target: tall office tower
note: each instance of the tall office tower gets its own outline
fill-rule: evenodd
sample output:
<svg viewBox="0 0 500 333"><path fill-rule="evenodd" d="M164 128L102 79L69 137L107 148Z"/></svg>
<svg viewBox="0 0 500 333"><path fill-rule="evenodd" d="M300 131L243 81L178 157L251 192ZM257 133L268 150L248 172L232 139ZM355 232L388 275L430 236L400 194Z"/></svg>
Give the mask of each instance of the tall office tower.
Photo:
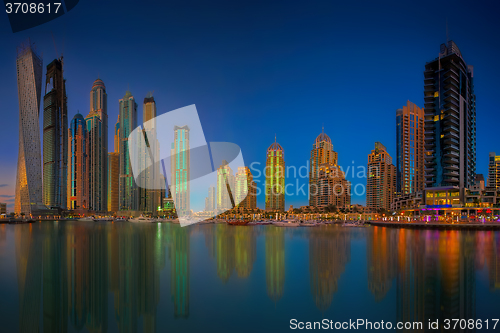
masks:
<svg viewBox="0 0 500 333"><path fill-rule="evenodd" d="M318 206L318 200L317 196L318 192L318 182L320 170L320 165L337 165L338 158L338 154L333 150L333 146L331 140L328 135L325 134L323 129L322 132L316 139L313 145L311 152L310 161L309 184L309 206Z"/></svg>
<svg viewBox="0 0 500 333"><path fill-rule="evenodd" d="M114 152L108 152L108 177L108 187L107 185L108 196L107 203L109 212L117 212L119 209L119 194L120 172L120 159L119 148L120 142L119 138L120 128L120 118L118 115L118 120L115 125L114 134Z"/></svg>
<svg viewBox="0 0 500 333"><path fill-rule="evenodd" d="M88 176L87 167L88 134L85 120L81 114L77 113L70 123L70 126L68 130L68 149L69 153L67 165L68 165L67 180L67 207L72 210L77 209L88 209Z"/></svg>
<svg viewBox="0 0 500 333"><path fill-rule="evenodd" d="M37 208L33 206L43 203L42 182L41 155L39 121L39 113L41 93L42 67L42 59L39 55L35 53L34 47L30 41L18 47L16 60L19 109L19 147L16 182L15 203L15 213L30 215Z"/></svg>
<svg viewBox="0 0 500 333"><path fill-rule="evenodd" d="M375 142L375 148L368 156L368 168L367 191L366 199L367 207L372 211L378 211L382 209L389 211L391 203L393 199L396 188L396 172L395 167L392 163L392 159L385 147L379 142Z"/></svg>
<svg viewBox="0 0 500 333"><path fill-rule="evenodd" d="M67 100L65 88L65 80L63 77L63 62L62 57L51 62L47 67L44 102L43 131L43 187L44 205L51 207L67 208L67 187L68 137Z"/></svg>
<svg viewBox="0 0 500 333"><path fill-rule="evenodd" d="M88 186L89 210L98 211L107 211L107 198L108 194L107 187L107 97L105 85L102 80L97 79L93 84L90 94L90 111L85 120L87 125L88 135L88 167L87 169L89 182Z"/></svg>
<svg viewBox="0 0 500 333"><path fill-rule="evenodd" d="M120 159L119 164L120 168L119 195L119 210L134 211L138 210L138 195L137 186L133 176L132 168L130 158L130 153L128 145L128 138L131 133L137 126L137 104L130 91L127 91L124 97L119 100L119 115L120 123L119 127L120 145L119 149Z"/></svg>
<svg viewBox="0 0 500 333"><path fill-rule="evenodd" d="M489 162L488 183L488 187L497 189L497 191L500 187L500 156L497 156L494 152L490 152L489 155Z"/></svg>
<svg viewBox="0 0 500 333"><path fill-rule="evenodd" d="M275 142L267 149L266 170L266 202L265 204L266 210L276 210L283 211L285 206L285 170L284 151L281 145L278 144L275 138Z"/></svg>
<svg viewBox="0 0 500 333"><path fill-rule="evenodd" d="M235 177L232 170L227 162L228 161L223 160L221 166L217 170L217 209L222 210L227 210L232 209L235 205L235 194L232 189L235 189Z"/></svg>
<svg viewBox="0 0 500 333"><path fill-rule="evenodd" d="M442 44L438 58L426 64L424 74L424 102L425 122L424 127L425 153L425 171L426 187L440 187L453 186L462 189L473 185L476 171L476 101L473 82L473 67L466 64L457 46L452 40L446 44Z"/></svg>
<svg viewBox="0 0 500 333"><path fill-rule="evenodd" d="M239 202L238 207L248 209L252 209L256 208L256 184L253 180L253 175L248 167L238 167L235 180L235 194L236 202Z"/></svg>
<svg viewBox="0 0 500 333"><path fill-rule="evenodd" d="M216 210L216 204L217 200L216 195L216 190L214 185L211 185L208 190L208 196L209 197L205 198L205 211L209 211L212 212Z"/></svg>
<svg viewBox="0 0 500 333"><path fill-rule="evenodd" d="M396 132L397 168L396 192L402 194L407 194L424 190L424 110L407 100L407 105L396 111Z"/></svg>
<svg viewBox="0 0 500 333"><path fill-rule="evenodd" d="M188 213L190 210L190 163L189 128L187 125L182 127L174 126L174 141L171 147L171 181L170 190L175 204L175 208L179 216Z"/></svg>
<svg viewBox="0 0 500 333"><path fill-rule="evenodd" d="M333 150L333 146L330 137L322 131L315 141L312 148L310 158L309 189L309 206L322 207L332 205L338 208L344 208L350 206L350 182L345 179L345 174L338 165L338 154Z"/></svg>
<svg viewBox="0 0 500 333"><path fill-rule="evenodd" d="M161 178L160 163L150 163L156 159L152 156L159 156L160 150L160 146L157 138L156 117L157 113L156 108L156 103L151 93L148 93L143 103L143 127L142 134L144 137L145 146L141 146L140 153L141 159L140 164L143 165L139 168L145 171L138 177L141 177L140 186L138 189L139 193L139 209L143 211L152 212L156 212L157 208L161 205L161 191L158 187Z"/></svg>

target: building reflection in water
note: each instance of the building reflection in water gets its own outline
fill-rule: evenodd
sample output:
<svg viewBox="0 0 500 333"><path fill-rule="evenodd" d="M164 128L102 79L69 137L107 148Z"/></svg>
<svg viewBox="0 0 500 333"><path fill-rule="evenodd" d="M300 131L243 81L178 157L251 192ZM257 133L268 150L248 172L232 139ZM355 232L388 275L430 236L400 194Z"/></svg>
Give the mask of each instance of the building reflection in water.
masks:
<svg viewBox="0 0 500 333"><path fill-rule="evenodd" d="M368 295L379 301L391 295L396 298L396 315L398 321L412 322L451 318L476 319L476 274L479 269L487 269L490 290L500 290L500 233L489 231L476 232L397 229L374 227L358 229L329 226L296 230L272 226L254 227L237 227L218 224L182 228L178 225L160 224L43 222L15 226L13 230L19 299L19 331L26 332L56 331L60 332L85 330L93 332L107 332L110 326L117 327L120 332L157 332L157 320L164 320L164 314L159 315L161 273L170 270L170 291L174 318L188 318L190 313L190 245L194 230L203 234L209 257L215 258L216 272L222 282L220 290L233 274L238 278L251 278L256 259L257 238L262 235L265 246L265 269L267 294L274 303L283 297L285 278L285 233L299 233L309 240L309 257L298 263L304 267L309 266L310 289L316 308L323 312L330 308L340 279L351 259L351 241L366 239L367 251ZM0 228L0 250L6 246L6 230L3 224ZM346 288L358 288L348 284Z"/></svg>
<svg viewBox="0 0 500 333"><path fill-rule="evenodd" d="M375 227L368 237L368 263L369 289L374 295L376 300L380 300L386 296L395 279L396 281L396 309L398 321L411 322L419 321L426 323L430 320L439 319L441 323L448 318L476 319L475 288L475 259L476 239L482 234L477 232L394 229Z"/></svg>
<svg viewBox="0 0 500 333"><path fill-rule="evenodd" d="M332 302L333 296L338 289L338 280L345 270L346 265L350 260L350 240L351 234L347 228L335 227L313 228L309 236L309 257L310 285L312 294L317 308L323 312L329 308Z"/></svg>
<svg viewBox="0 0 500 333"><path fill-rule="evenodd" d="M268 295L273 302L277 302L283 295L284 290L285 274L285 228L279 227L271 226L265 230L265 251L266 273L266 282Z"/></svg>

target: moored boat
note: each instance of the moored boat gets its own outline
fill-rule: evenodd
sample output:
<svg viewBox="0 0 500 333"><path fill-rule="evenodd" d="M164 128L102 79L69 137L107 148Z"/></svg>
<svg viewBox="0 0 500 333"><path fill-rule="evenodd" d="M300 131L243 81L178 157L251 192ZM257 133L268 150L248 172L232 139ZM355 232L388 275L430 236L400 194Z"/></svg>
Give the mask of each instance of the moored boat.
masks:
<svg viewBox="0 0 500 333"><path fill-rule="evenodd" d="M91 216L87 216L89 217L83 217L77 220L77 221L86 222L93 222L94 220L95 219Z"/></svg>
<svg viewBox="0 0 500 333"><path fill-rule="evenodd" d="M240 220L228 220L227 223L229 225L239 225L239 226L243 225L247 225L250 221Z"/></svg>
<svg viewBox="0 0 500 333"><path fill-rule="evenodd" d="M142 216L138 216L140 217L130 219L128 220L129 222L138 223L150 223L155 222L155 219Z"/></svg>

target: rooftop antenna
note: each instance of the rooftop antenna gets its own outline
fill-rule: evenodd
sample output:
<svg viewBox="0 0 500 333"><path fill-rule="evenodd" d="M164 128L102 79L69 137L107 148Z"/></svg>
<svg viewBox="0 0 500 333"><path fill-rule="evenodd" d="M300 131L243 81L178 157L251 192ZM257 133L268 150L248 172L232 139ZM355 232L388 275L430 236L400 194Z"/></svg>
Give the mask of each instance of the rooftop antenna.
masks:
<svg viewBox="0 0 500 333"><path fill-rule="evenodd" d="M276 132L275 135L275 144L277 140L276 139Z"/></svg>
<svg viewBox="0 0 500 333"><path fill-rule="evenodd" d="M324 122L322 125L322 132L324 135Z"/></svg>

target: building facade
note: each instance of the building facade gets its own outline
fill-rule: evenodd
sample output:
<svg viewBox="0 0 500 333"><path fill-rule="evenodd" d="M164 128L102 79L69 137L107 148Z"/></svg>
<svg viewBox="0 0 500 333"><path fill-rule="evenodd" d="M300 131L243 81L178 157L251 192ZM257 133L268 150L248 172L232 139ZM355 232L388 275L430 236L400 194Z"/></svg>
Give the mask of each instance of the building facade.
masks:
<svg viewBox="0 0 500 333"><path fill-rule="evenodd" d="M7 204L5 203L0 203L0 215L5 214L6 216L7 212Z"/></svg>
<svg viewBox="0 0 500 333"><path fill-rule="evenodd" d="M130 158L130 153L128 145L128 138L131 133L137 126L137 104L130 91L127 91L124 97L119 100L119 116L120 124L119 129L120 143L119 152L120 156L119 165L120 169L119 192L119 210L132 211L138 211L138 192L135 180L134 180Z"/></svg>
<svg viewBox="0 0 500 333"><path fill-rule="evenodd" d="M424 74L424 111L425 115L424 128L425 152L425 187L456 187L462 190L473 185L475 177L476 165L476 101L473 82L473 67L466 64L457 46L452 40L446 44L442 44L438 58L426 64Z"/></svg>
<svg viewBox="0 0 500 333"><path fill-rule="evenodd" d="M227 161L223 160L221 166L217 170L217 209L220 211L224 211L229 210L235 207L235 195L232 191L235 187L235 176Z"/></svg>
<svg viewBox="0 0 500 333"><path fill-rule="evenodd" d="M120 140L119 136L120 130L120 118L118 115L118 120L115 125L114 132L114 152L109 152L108 155L108 200L107 198L108 210L110 212L117 212L119 209L119 196L120 174L120 156L119 152Z"/></svg>
<svg viewBox="0 0 500 333"><path fill-rule="evenodd" d="M379 142L375 142L375 148L368 156L368 173L366 193L366 206L373 212L377 212L381 210L390 211L396 189L396 168L392 163L392 159L385 147Z"/></svg>
<svg viewBox="0 0 500 333"><path fill-rule="evenodd" d="M88 133L88 149L87 153L88 159L88 167L87 169L89 182L88 183L88 209L94 211L107 211L107 198L108 194L107 187L107 97L105 85L102 80L97 79L93 84L90 94L90 111L85 119Z"/></svg>
<svg viewBox="0 0 500 333"><path fill-rule="evenodd" d="M178 215L183 215L190 212L190 164L189 127L187 126L174 126L174 141L171 148L171 178L170 191L175 203L175 208Z"/></svg>
<svg viewBox="0 0 500 333"><path fill-rule="evenodd" d="M267 149L266 170L266 182L265 193L266 197L265 206L266 210L273 210L284 211L285 207L285 170L284 151L281 145L276 142L276 141Z"/></svg>
<svg viewBox="0 0 500 333"><path fill-rule="evenodd" d="M408 100L406 105L396 111L396 155L397 159L396 166L397 177L396 182L396 192L402 195L423 191L425 182L424 173L424 110Z"/></svg>
<svg viewBox="0 0 500 333"><path fill-rule="evenodd" d="M156 160L155 156L159 156L160 152L160 146L157 137L156 118L157 114L156 103L151 93L149 93L144 100L143 105L143 127L142 134L145 140L139 142L144 142L145 146L141 146L139 153L141 157L140 165L140 169L144 170L139 177L140 177L138 189L139 193L139 210L151 213L157 212L157 208L161 206L163 192L160 187L162 178L160 169L161 165Z"/></svg>
<svg viewBox="0 0 500 333"><path fill-rule="evenodd" d="M488 176L488 187L498 189L500 189L500 156L497 156L494 152L490 152L489 155Z"/></svg>
<svg viewBox="0 0 500 333"><path fill-rule="evenodd" d="M22 45L18 48L16 61L19 108L19 147L16 182L15 199L15 213L20 214L31 215L36 210L36 206L43 204L42 176L39 119L39 113L41 93L42 73L42 58L36 53L32 44L29 40L28 43Z"/></svg>
<svg viewBox="0 0 500 333"><path fill-rule="evenodd" d="M68 133L67 100L65 86L65 80L63 77L63 64L62 57L51 62L47 67L44 101L43 130L43 187L44 205L51 207L59 207L65 209L67 206L67 186L68 140L67 131Z"/></svg>
<svg viewBox="0 0 500 333"><path fill-rule="evenodd" d="M213 212L215 211L217 207L216 206L217 199L216 194L216 189L214 185L211 185L208 190L208 195L205 199L205 211L209 212Z"/></svg>
<svg viewBox="0 0 500 333"><path fill-rule="evenodd" d="M235 177L235 195L237 206L244 209L253 209L257 208L256 201L256 184L253 179L253 175L248 167L239 167Z"/></svg>
<svg viewBox="0 0 500 333"><path fill-rule="evenodd" d="M316 180L317 188L313 188L316 192L315 194L314 207L321 207L334 206L338 209L344 209L349 208L351 203L350 192L351 185L349 181L345 179L345 174L338 165L334 164L325 163L320 165Z"/></svg>
<svg viewBox="0 0 500 333"><path fill-rule="evenodd" d="M309 185L309 206L314 207L336 206L338 208L347 208L350 204L350 182L345 179L345 174L338 165L338 154L333 150L333 146L330 137L323 132L316 138L311 151L310 160Z"/></svg>
<svg viewBox="0 0 500 333"><path fill-rule="evenodd" d="M67 165L68 165L67 180L67 208L71 210L80 209L88 209L88 182L88 173L87 169L88 165L88 157L87 153L88 149L88 134L85 120L82 115L79 113L71 120L67 138L69 155Z"/></svg>
<svg viewBox="0 0 500 333"><path fill-rule="evenodd" d="M315 207L319 205L318 199L319 191L319 176L321 168L327 166L336 166L338 162L338 154L333 150L333 146L330 137L323 132L316 138L310 156L309 188L309 205Z"/></svg>

